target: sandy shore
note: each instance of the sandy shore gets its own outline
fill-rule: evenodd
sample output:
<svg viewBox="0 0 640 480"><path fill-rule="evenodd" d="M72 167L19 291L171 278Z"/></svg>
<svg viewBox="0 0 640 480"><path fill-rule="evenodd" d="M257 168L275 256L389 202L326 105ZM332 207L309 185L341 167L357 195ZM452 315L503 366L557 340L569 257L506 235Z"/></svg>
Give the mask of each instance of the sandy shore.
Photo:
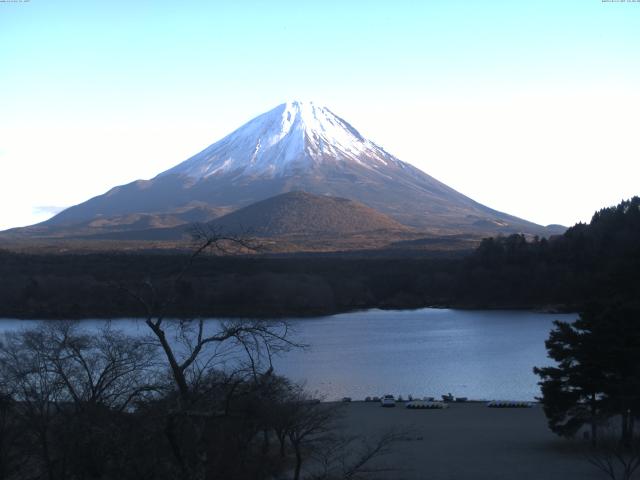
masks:
<svg viewBox="0 0 640 480"><path fill-rule="evenodd" d="M341 423L346 432L373 438L391 428L407 431L403 439L394 445L393 453L379 460L376 465L398 468L393 474L384 474L377 478L399 479L452 480L525 480L529 479L554 480L582 480L601 479L606 478L584 459L584 444L561 439L548 430L544 413L539 405L523 409L501 409L489 408L483 403L470 403L450 404L449 408L442 410L408 410L401 404L394 408L383 408L377 403L354 402L346 405Z"/></svg>

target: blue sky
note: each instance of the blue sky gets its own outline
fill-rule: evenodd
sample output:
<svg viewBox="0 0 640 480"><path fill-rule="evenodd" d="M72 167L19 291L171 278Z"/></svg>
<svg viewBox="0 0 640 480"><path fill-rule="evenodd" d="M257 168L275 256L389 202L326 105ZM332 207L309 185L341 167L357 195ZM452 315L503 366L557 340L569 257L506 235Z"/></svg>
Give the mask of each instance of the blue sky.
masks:
<svg viewBox="0 0 640 480"><path fill-rule="evenodd" d="M484 204L541 223L572 223L588 220L595 209L639 193L640 147L637 141L640 124L640 3L591 0L557 1L305 1L164 2L160 1L33 1L0 5L0 228L29 224L46 218L57 207L66 207L138 178L148 178L192 155L253 117L291 98L309 99L326 105L384 148Z"/></svg>

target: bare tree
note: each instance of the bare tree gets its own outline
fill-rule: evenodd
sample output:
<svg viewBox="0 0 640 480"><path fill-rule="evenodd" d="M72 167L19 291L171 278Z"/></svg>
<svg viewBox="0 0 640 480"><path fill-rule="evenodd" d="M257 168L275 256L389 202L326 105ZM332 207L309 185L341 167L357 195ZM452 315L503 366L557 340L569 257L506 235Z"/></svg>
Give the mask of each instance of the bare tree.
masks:
<svg viewBox="0 0 640 480"><path fill-rule="evenodd" d="M310 480L349 480L364 479L373 474L383 474L388 475L392 472L397 472L398 468L391 468L373 465L375 460L392 452L393 445L398 441L406 437L407 432L391 430L382 434L373 440L364 438L360 436L341 436L337 435L328 437L323 447L314 452L313 458L320 467L319 472L310 476Z"/></svg>
<svg viewBox="0 0 640 480"><path fill-rule="evenodd" d="M6 392L0 386L0 480L8 480L17 477L25 463L24 458L20 453L19 448L20 444L24 442L24 436L15 419L15 402L10 394Z"/></svg>
<svg viewBox="0 0 640 480"><path fill-rule="evenodd" d="M134 401L155 390L154 377L156 369L153 364L155 347L143 339L126 336L107 325L97 335L84 332L77 322L49 321L34 329L5 334L0 350L0 378L15 402L12 411L13 417L27 433L32 444L39 448L23 450L23 457L34 455L31 464L39 465L49 479L69 477L71 468L79 467L96 471L105 465L107 454L91 458L90 453L98 450L97 446L111 442L113 422L117 415L130 409Z"/></svg>
<svg viewBox="0 0 640 480"><path fill-rule="evenodd" d="M191 479L205 478L208 464L211 457L209 440L218 426L213 419L229 415L228 403L223 412L216 411L217 406L201 388L211 390L212 370L231 367L232 373L225 376L231 387L243 385L247 377L252 378L256 390L264 373L272 371L272 357L297 346L290 338L290 330L286 321L237 319L208 322L201 318L192 318L173 320L166 318L177 298L179 286L198 258L208 253L223 255L256 250L255 241L237 236L230 236L202 225L197 225L192 232L195 241L193 251L164 291L149 278L136 289L121 286L145 311L145 322L158 343L165 359L176 393L176 404L167 417L165 431L175 458L182 470L183 477ZM230 398L230 391L226 389L226 397ZM265 446L269 438L265 434Z"/></svg>
<svg viewBox="0 0 640 480"><path fill-rule="evenodd" d="M141 305L145 312L145 322L157 340L165 356L182 403L181 409L189 405L190 385L220 357L229 358L228 352L237 346L245 352L254 372L266 360L270 368L273 355L299 345L290 340L288 323L281 321L245 320L229 320L219 322L212 331L203 319L184 319L180 321L166 320L167 312L176 300L179 285L199 257L209 252L220 255L227 255L240 252L254 251L259 248L254 241L238 236L226 235L205 225L196 224L192 229L194 244L193 251L173 280L169 292L161 292L151 279L145 280L143 288L136 290L120 286Z"/></svg>
<svg viewBox="0 0 640 480"><path fill-rule="evenodd" d="M17 403L15 411L16 419L29 437L33 448L26 452L27 457L32 455L49 480L59 478L52 442L52 433L59 408L68 400L62 380L53 372L46 361L46 357L34 346L38 345L32 332L22 332L6 334L2 341L0 352L0 369L3 383L12 394Z"/></svg>
<svg viewBox="0 0 640 480"><path fill-rule="evenodd" d="M301 478L303 465L315 474L324 470L326 478L357 478L367 472L372 459L385 453L391 440L386 437L375 443L337 437L335 431L339 406L317 402L305 390L274 373L273 357L300 345L292 340L289 325L283 321L240 320L206 321L201 318L169 319L181 282L198 257L206 253L229 254L235 248L245 252L251 245L239 238L224 237L203 228L198 231L196 249L170 282L155 282L149 279L135 288L120 286L144 308L148 336L127 336L108 322L100 332L90 331L77 322L47 322L34 329L8 334L0 343L0 392L7 392L6 403L0 394L0 446L11 440L11 416L26 436L20 447L31 477L51 480L81 478L131 478L203 480L207 478L243 479L276 478L294 455L293 476ZM14 465L4 449L0 453L0 479ZM275 435L280 443L280 456L269 452L269 441ZM324 455L331 469L321 470L317 458ZM359 447L349 456L344 450Z"/></svg>
<svg viewBox="0 0 640 480"><path fill-rule="evenodd" d="M278 416L273 422L273 426L280 443L281 457L285 452L284 437L288 439L295 457L295 462L293 476L294 480L299 480L301 475L303 462L308 457L328 438L335 427L335 422L343 405L322 403L312 398L300 385L290 384L288 391L280 400L279 404L274 406Z"/></svg>
<svg viewBox="0 0 640 480"><path fill-rule="evenodd" d="M612 480L631 480L640 468L640 437L635 436L625 442L621 441L610 428L601 435L597 445L586 455L588 462L605 474Z"/></svg>
<svg viewBox="0 0 640 480"><path fill-rule="evenodd" d="M124 411L140 396L157 390L156 371L156 347L145 338L128 336L116 329L109 322L96 334L83 331L78 322L65 321L47 322L46 324L34 331L26 333L29 340L29 347L40 352L44 359L63 384L68 400L73 402L79 410L99 404L118 411Z"/></svg>
<svg viewBox="0 0 640 480"><path fill-rule="evenodd" d="M286 439L294 453L293 479L308 478L312 480L361 479L373 474L386 474L398 470L374 465L376 460L390 452L394 443L405 437L407 432L389 431L373 439L367 439L361 436L349 436L340 434L339 420L343 412L344 404L334 403L323 403L311 397L302 386L290 383L284 379L277 400L269 405L272 412L271 425L280 443L280 455L284 458ZM305 463L308 467L303 470Z"/></svg>

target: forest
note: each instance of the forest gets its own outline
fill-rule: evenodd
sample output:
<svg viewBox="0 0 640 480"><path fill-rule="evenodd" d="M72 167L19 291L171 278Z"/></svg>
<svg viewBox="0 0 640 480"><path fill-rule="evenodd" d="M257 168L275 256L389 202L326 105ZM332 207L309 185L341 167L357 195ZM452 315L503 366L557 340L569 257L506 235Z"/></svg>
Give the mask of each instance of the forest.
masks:
<svg viewBox="0 0 640 480"><path fill-rule="evenodd" d="M589 224L576 224L559 237L527 239L523 234L484 239L476 250L460 254L379 252L375 253L273 256L259 255L201 255L175 285L175 279L189 258L189 253L153 253L31 254L0 251L0 316L11 318L98 318L143 316L144 312L126 290L151 282L158 290L169 289L176 295L169 314L174 317L209 316L261 317L309 316L369 308L401 309L427 307L526 309L577 311L589 301L616 297L640 298L640 198L635 198L596 212Z"/></svg>

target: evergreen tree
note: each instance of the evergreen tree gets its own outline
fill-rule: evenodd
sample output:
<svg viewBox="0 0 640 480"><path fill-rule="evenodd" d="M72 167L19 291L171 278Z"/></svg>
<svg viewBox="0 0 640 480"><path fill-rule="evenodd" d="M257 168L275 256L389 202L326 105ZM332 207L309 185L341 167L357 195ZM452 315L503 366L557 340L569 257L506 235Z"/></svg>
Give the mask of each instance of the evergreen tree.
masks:
<svg viewBox="0 0 640 480"><path fill-rule="evenodd" d="M616 415L622 419L621 440L626 444L630 443L633 436L634 420L640 413L640 308L628 305L591 306L582 313L579 319L572 323L555 321L555 327L546 343L549 357L557 362L557 366L552 367L534 368L534 372L541 377L542 402L551 430L560 435L572 437L585 423L591 426L592 440L595 444L598 423Z"/></svg>

